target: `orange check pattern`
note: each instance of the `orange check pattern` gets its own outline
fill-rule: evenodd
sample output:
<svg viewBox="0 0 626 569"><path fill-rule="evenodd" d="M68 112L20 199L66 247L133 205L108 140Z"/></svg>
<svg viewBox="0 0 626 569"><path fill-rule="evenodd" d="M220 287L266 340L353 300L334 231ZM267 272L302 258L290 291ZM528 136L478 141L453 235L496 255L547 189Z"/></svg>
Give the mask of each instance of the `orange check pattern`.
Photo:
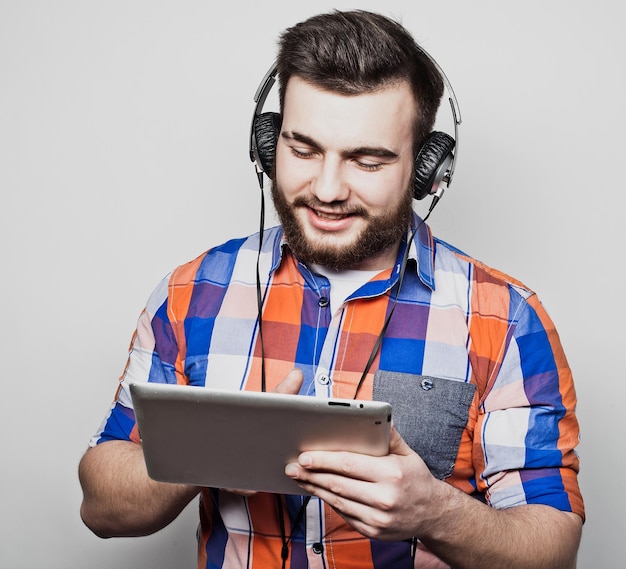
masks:
<svg viewBox="0 0 626 569"><path fill-rule="evenodd" d="M585 516L578 483L576 399L571 373L553 324L536 295L517 281L482 264L432 236L429 227L422 225L412 246L410 260L391 323L371 369L357 397L372 398L376 371L402 374L417 381L425 377L477 386L456 448L443 449L453 457L453 471L445 481L499 509L525 504L544 504ZM155 290L142 313L131 344L129 360L109 414L92 440L93 445L116 439L138 441L128 386L132 381L152 381L260 391L261 350L257 317L256 265L259 241L257 235L225 243L172 272ZM263 297L263 335L269 392L294 366L304 370L303 396L354 397L359 379L396 294L400 264L368 281L331 314L328 304L330 282L293 258L278 227L266 231L259 262ZM410 542L378 542L359 535L322 502L312 499L299 526L293 527L303 500L299 495L282 497L282 518L274 495L261 494L246 498L215 489L205 489L200 503L199 567L280 567L281 535L279 520L284 519L284 533L291 537L288 567L395 568L412 567ZM414 566L446 567L420 546ZM415 433L418 440L428 433Z"/></svg>

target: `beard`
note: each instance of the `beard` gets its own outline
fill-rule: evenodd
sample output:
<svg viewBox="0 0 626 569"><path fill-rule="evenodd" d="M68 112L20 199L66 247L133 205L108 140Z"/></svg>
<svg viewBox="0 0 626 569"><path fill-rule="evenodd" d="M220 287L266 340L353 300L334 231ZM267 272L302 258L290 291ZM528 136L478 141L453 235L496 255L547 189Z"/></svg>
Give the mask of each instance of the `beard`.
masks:
<svg viewBox="0 0 626 569"><path fill-rule="evenodd" d="M316 264L335 270L344 270L357 268L362 262L397 245L406 234L412 216L412 188L407 188L400 202L392 209L378 215L371 215L363 207L335 207L336 214L348 214L361 217L367 224L353 239L350 243L335 243L332 237L323 237L307 236L305 230L296 214L297 208L311 208L316 209L324 205L315 197L299 197L289 204L273 176L271 190L274 206L279 218L287 242L295 257L306 264Z"/></svg>

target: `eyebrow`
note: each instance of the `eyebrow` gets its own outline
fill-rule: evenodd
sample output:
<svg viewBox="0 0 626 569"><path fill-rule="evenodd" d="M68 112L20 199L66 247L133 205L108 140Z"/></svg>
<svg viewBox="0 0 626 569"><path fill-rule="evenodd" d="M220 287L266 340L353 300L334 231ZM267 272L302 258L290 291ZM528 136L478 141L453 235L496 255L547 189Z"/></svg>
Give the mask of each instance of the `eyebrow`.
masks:
<svg viewBox="0 0 626 569"><path fill-rule="evenodd" d="M383 147L376 147L362 146L342 150L341 154L345 156L369 156L389 158L397 158L398 154L387 148ZM283 131L280 136L285 139L300 142L318 150L324 151L325 149L321 144L312 138L304 134L295 131L287 132Z"/></svg>

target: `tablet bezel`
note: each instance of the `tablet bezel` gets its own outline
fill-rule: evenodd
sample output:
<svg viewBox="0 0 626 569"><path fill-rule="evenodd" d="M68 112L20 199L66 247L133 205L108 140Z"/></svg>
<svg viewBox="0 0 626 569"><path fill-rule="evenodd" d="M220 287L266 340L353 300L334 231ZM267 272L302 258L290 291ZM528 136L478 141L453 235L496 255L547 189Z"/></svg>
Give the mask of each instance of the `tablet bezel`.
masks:
<svg viewBox="0 0 626 569"><path fill-rule="evenodd" d="M388 454L391 419L391 405L384 402L244 391L230 391L205 387L152 383L131 383L130 389L147 469L151 478L158 481L210 487L293 494L307 494L295 482L284 474L284 465L295 460L300 453L307 450L343 450L378 456Z"/></svg>

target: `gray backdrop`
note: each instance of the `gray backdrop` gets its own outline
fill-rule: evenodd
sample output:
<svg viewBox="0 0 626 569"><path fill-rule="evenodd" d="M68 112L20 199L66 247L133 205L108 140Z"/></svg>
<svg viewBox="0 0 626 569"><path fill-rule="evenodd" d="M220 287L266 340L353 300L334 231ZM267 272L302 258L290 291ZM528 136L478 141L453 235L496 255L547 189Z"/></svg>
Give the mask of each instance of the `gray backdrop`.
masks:
<svg viewBox="0 0 626 569"><path fill-rule="evenodd" d="M3 368L0 422L0 567L12 568L194 567L196 511L190 506L175 523L152 538L99 540L82 525L78 513L81 495L76 473L78 460L112 399L136 319L150 291L167 271L227 238L257 231L260 192L247 153L253 93L274 56L276 36L283 28L321 10L357 7L355 2L319 0L315 3L178 1L0 0L0 230L2 319L0 348ZM556 322L577 382L581 426L582 482L588 513L578 566L597 569L618 567L623 552L625 499L619 489L626 384L618 356L624 343L619 246L624 244L621 174L625 93L623 11L620 1L536 0L515 3L492 0L434 2L389 0L357 3L400 18L444 68L455 89L462 111L459 160L454 184L431 217L438 235L491 265L512 274L536 290ZM440 128L449 129L450 118L446 108Z"/></svg>

